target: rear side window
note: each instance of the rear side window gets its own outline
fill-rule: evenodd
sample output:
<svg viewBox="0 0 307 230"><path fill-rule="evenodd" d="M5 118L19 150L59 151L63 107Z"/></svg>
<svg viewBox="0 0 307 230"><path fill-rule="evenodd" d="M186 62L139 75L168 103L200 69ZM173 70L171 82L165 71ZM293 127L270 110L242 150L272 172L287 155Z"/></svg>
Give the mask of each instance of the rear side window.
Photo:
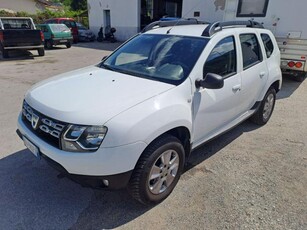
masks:
<svg viewBox="0 0 307 230"><path fill-rule="evenodd" d="M267 58L269 58L272 54L274 50L274 46L272 41L269 35L267 34L261 34L262 41L263 41L266 53Z"/></svg>
<svg viewBox="0 0 307 230"><path fill-rule="evenodd" d="M223 77L227 77L236 73L236 62L237 64L236 56L236 52L234 39L233 35L229 37L225 38L218 43L211 52L206 61L204 68L204 76L208 73L214 73L219 75Z"/></svg>
<svg viewBox="0 0 307 230"><path fill-rule="evenodd" d="M245 69L250 67L262 61L262 56L261 51L257 37L255 34L241 34L240 37L240 41L242 49L243 63L243 68Z"/></svg>
<svg viewBox="0 0 307 230"><path fill-rule="evenodd" d="M42 26L40 27L42 32L48 32L48 28L46 26Z"/></svg>
<svg viewBox="0 0 307 230"><path fill-rule="evenodd" d="M64 24L69 28L71 28L76 27L76 23L73 21L67 20L63 20L59 22Z"/></svg>

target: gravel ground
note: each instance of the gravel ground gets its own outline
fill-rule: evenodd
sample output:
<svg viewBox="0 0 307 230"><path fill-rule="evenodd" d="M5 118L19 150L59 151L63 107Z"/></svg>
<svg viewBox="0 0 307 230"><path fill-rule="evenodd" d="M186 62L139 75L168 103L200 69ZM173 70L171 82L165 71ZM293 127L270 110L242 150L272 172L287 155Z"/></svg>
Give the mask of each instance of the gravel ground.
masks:
<svg viewBox="0 0 307 230"><path fill-rule="evenodd" d="M278 95L275 110L271 119L267 125L259 127L247 121L224 135L204 145L193 152L186 170L171 196L162 203L154 207L145 207L132 200L125 191L101 191L84 188L65 178L57 178L59 173L42 161L36 160L15 134L17 118L25 92L35 83L59 73L96 63L119 44L102 43L80 43L70 49L60 48L46 51L46 57L33 56L26 53L14 53L13 58L6 60L0 59L0 212L0 229L108 229L112 228L135 229L250 229L307 229L307 105L307 80L301 84L293 81L285 76L282 90Z"/></svg>

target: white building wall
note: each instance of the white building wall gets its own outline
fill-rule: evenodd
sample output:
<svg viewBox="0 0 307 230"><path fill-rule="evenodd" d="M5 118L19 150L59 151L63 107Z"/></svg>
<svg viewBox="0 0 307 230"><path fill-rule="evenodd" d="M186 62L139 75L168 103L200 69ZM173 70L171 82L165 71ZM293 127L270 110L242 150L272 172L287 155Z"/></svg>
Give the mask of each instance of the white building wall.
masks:
<svg viewBox="0 0 307 230"><path fill-rule="evenodd" d="M34 0L0 0L0 9L8 9L13 11L18 12L22 11L35 14L38 10L41 10Z"/></svg>
<svg viewBox="0 0 307 230"><path fill-rule="evenodd" d="M238 0L183 0L183 9L182 16L186 18L192 17L200 20L212 22L216 21L243 20L248 20L253 19L258 22L263 23L264 27L271 30L276 36L287 36L289 32L300 32L302 38L307 38L307 28L304 23L307 22L307 15L306 11L307 7L307 0L295 0L291 1L281 0L269 0L269 2L266 16L264 17L247 18L241 17L236 17L238 4ZM194 17L194 11L200 11L200 17Z"/></svg>
<svg viewBox="0 0 307 230"><path fill-rule="evenodd" d="M183 0L182 15L183 18L196 18L199 20L204 21L210 22L219 21L223 20L224 13L225 3L226 0ZM200 16L196 17L194 16L194 12L200 12Z"/></svg>
<svg viewBox="0 0 307 230"><path fill-rule="evenodd" d="M116 28L115 36L118 40L122 41L126 40L139 32L140 18L140 0L88 0L89 20L90 29L97 35L101 26L105 28L104 10L110 10L111 26L112 27Z"/></svg>

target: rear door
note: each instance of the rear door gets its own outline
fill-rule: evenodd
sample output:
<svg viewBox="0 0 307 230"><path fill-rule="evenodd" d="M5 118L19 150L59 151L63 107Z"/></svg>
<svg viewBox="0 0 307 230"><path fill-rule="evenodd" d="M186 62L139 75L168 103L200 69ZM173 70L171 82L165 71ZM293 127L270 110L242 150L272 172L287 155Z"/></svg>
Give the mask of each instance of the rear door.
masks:
<svg viewBox="0 0 307 230"><path fill-rule="evenodd" d="M239 35L240 45L242 57L241 63L242 73L242 81L241 102L242 110L247 111L251 109L257 101L261 100L260 96L265 86L266 82L268 78L268 69L263 56L264 56L262 48L260 44L261 39L259 35L255 33L240 33Z"/></svg>

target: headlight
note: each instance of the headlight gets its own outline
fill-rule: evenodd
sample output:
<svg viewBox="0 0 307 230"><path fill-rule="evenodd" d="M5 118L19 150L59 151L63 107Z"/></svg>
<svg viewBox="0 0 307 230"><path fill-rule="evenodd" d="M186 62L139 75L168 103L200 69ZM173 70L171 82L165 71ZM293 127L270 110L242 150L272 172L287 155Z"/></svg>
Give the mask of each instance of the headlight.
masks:
<svg viewBox="0 0 307 230"><path fill-rule="evenodd" d="M102 142L107 132L107 127L103 126L86 126L70 125L63 135L62 134L61 142L62 150L66 151L81 152L95 151L98 149Z"/></svg>

